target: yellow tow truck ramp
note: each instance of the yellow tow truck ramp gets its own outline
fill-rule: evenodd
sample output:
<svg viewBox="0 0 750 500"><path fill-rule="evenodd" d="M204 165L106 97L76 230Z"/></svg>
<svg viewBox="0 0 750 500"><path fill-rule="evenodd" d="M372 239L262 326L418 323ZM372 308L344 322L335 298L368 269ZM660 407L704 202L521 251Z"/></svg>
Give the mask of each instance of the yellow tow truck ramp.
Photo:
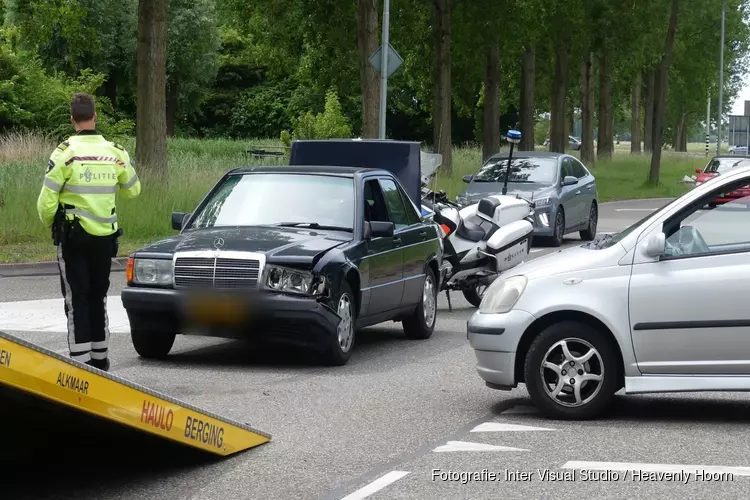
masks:
<svg viewBox="0 0 750 500"><path fill-rule="evenodd" d="M0 408L7 410L29 398L10 398L10 394L16 392L33 397L36 414L44 403L57 407L61 405L78 412L79 418L84 418L84 414L92 415L109 422L134 429L216 455L227 456L269 442L272 436L247 425L236 422L65 357L46 349L0 331Z"/></svg>

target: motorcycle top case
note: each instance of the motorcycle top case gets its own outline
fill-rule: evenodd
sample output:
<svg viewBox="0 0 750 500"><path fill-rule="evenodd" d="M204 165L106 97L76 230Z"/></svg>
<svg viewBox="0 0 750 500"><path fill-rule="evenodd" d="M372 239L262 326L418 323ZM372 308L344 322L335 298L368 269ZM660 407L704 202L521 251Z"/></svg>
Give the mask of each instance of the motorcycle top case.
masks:
<svg viewBox="0 0 750 500"><path fill-rule="evenodd" d="M517 220L500 228L492 234L487 243L487 252L495 256L497 265L496 272L503 272L514 267L524 261L529 255L530 245L530 241L533 231L533 226L528 220Z"/></svg>
<svg viewBox="0 0 750 500"><path fill-rule="evenodd" d="M481 199L477 207L477 215L488 220L493 220L497 225L504 226L527 217L530 213L530 206L527 201L514 196L504 195L492 195Z"/></svg>

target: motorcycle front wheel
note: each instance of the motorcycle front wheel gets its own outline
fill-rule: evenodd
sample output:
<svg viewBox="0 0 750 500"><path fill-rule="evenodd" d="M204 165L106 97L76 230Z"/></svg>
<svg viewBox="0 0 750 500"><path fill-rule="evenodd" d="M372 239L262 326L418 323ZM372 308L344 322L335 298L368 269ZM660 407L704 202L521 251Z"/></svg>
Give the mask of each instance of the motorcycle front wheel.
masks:
<svg viewBox="0 0 750 500"><path fill-rule="evenodd" d="M474 307L478 308L487 289L489 285L483 284L479 284L472 288L467 288L462 290L463 295L468 302Z"/></svg>

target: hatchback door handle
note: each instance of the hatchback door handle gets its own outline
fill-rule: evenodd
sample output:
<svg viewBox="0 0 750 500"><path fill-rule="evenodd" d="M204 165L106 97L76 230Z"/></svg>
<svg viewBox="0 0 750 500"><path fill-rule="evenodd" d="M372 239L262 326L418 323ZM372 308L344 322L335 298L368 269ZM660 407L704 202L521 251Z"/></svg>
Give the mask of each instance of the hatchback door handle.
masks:
<svg viewBox="0 0 750 500"><path fill-rule="evenodd" d="M402 241L400 237L397 236L393 238L393 241L396 245L400 245Z"/></svg>
<svg viewBox="0 0 750 500"><path fill-rule="evenodd" d="M579 189L575 194L576 196L581 194L581 192Z"/></svg>

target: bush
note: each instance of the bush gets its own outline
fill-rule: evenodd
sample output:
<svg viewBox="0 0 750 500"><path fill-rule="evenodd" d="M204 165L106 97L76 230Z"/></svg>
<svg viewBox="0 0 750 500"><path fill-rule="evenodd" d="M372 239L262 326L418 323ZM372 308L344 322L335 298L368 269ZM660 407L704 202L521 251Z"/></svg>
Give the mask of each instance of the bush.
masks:
<svg viewBox="0 0 750 500"><path fill-rule="evenodd" d="M294 131L290 134L287 130L281 132L280 139L285 145L290 147L292 140L303 139L314 139L347 138L351 137L352 133L352 128L350 123L344 114L337 93L333 90L329 90L326 94L324 111L315 115L310 111L308 111L298 117L294 122Z"/></svg>

